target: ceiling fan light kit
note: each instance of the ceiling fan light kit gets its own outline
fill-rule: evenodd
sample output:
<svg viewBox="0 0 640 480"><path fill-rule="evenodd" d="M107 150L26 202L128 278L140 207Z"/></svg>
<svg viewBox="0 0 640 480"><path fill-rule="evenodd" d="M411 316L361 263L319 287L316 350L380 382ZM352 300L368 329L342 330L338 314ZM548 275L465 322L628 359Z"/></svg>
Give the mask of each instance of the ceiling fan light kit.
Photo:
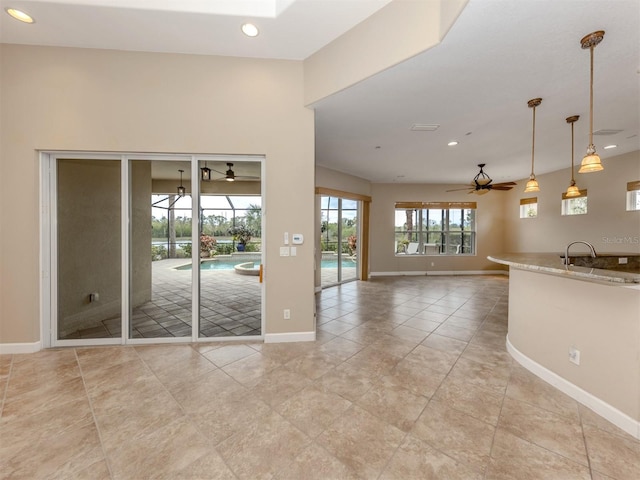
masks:
<svg viewBox="0 0 640 480"><path fill-rule="evenodd" d="M233 163L227 163L228 169L225 174L225 180L229 182L231 182L235 181L235 174L233 170L232 171Z"/></svg>
<svg viewBox="0 0 640 480"><path fill-rule="evenodd" d="M600 158L596 151L593 141L593 67L594 49L603 39L605 31L597 31L587 35L581 39L581 48L590 50L590 114L589 145L586 154L581 163L579 173L589 173L604 170Z"/></svg>
<svg viewBox="0 0 640 480"><path fill-rule="evenodd" d="M543 99L540 98L535 98L528 101L528 107L533 109L533 118L532 141L531 173L528 181L523 192L527 193L536 192L540 191L539 185L536 179L534 171L534 163L535 141L535 111L536 107L540 105Z"/></svg>

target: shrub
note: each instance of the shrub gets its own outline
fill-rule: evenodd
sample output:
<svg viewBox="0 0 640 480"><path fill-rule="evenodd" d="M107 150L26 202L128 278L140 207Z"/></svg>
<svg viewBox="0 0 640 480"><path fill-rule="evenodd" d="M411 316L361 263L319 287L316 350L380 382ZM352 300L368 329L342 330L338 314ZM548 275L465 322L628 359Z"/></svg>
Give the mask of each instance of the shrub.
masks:
<svg viewBox="0 0 640 480"><path fill-rule="evenodd" d="M184 253L185 255L185 257L191 257L192 253L192 247L191 243L184 243L186 244L181 244L180 247Z"/></svg>
<svg viewBox="0 0 640 480"><path fill-rule="evenodd" d="M204 234L200 236L200 251L202 252L209 253L216 250L217 240L212 236Z"/></svg>
<svg viewBox="0 0 640 480"><path fill-rule="evenodd" d="M220 243L222 244L217 244L215 250L216 254L227 255L233 253L233 245L230 243Z"/></svg>
<svg viewBox="0 0 640 480"><path fill-rule="evenodd" d="M152 252L152 261L162 260L167 258L167 250L164 246L158 245L152 245L151 254Z"/></svg>

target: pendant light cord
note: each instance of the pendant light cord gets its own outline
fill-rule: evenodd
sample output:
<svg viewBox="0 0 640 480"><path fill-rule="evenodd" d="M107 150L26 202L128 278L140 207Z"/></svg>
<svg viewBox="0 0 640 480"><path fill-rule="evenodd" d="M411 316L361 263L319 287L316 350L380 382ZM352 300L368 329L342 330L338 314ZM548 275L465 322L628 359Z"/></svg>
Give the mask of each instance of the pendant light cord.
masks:
<svg viewBox="0 0 640 480"><path fill-rule="evenodd" d="M534 104L533 109L533 123L532 144L532 160L531 177L534 177L534 158L535 138L535 116L536 108Z"/></svg>
<svg viewBox="0 0 640 480"><path fill-rule="evenodd" d="M574 174L574 122L571 122L571 140L572 144L571 155L571 185L575 185Z"/></svg>
<svg viewBox="0 0 640 480"><path fill-rule="evenodd" d="M594 61L594 44L590 48L590 138L589 136L590 145L593 145L593 121L594 111L593 100L594 66L593 67Z"/></svg>

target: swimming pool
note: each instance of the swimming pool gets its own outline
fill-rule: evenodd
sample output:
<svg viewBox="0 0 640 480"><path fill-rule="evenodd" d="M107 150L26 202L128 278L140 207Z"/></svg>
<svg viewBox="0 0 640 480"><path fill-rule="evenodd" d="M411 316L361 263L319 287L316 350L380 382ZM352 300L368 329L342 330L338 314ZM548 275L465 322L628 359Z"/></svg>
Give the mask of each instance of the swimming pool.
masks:
<svg viewBox="0 0 640 480"><path fill-rule="evenodd" d="M214 260L201 262L200 267L201 270L232 270L234 266L242 263L246 263L247 259L240 259L236 260ZM322 260L321 265L322 268L337 268L338 264L338 260ZM356 268L356 263L349 259L342 259L342 268ZM187 265L182 265L175 268L177 270L191 270L191 264L185 264ZM255 261L256 265L259 265L259 260Z"/></svg>

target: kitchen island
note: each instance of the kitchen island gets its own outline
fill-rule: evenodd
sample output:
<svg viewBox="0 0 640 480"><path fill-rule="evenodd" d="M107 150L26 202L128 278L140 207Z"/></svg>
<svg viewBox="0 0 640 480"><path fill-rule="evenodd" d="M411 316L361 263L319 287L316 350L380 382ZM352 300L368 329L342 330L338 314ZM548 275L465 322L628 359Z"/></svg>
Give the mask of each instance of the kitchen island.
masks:
<svg viewBox="0 0 640 480"><path fill-rule="evenodd" d="M533 373L590 408L635 437L640 439L640 273L563 265L561 254L524 253L492 255L489 260L509 266L509 318L507 348L516 361Z"/></svg>

